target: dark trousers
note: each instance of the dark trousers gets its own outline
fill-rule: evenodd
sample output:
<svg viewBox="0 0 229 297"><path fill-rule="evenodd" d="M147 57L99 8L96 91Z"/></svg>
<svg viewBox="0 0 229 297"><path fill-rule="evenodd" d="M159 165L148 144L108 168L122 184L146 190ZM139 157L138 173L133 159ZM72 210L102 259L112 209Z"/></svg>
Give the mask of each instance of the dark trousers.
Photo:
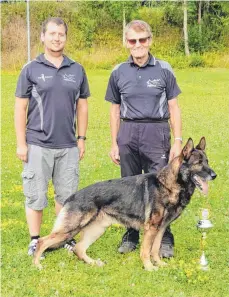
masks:
<svg viewBox="0 0 229 297"><path fill-rule="evenodd" d="M142 173L157 172L168 163L170 147L170 128L168 122L150 123L141 123L132 121L124 122L122 120L117 139L119 148L121 172L122 177L137 175ZM139 232L131 228L127 230L127 232L124 236L123 241L128 237L127 241L138 241L139 237Z"/></svg>
<svg viewBox="0 0 229 297"><path fill-rule="evenodd" d="M119 150L120 155L121 175L122 177L136 175L141 174L142 172L146 173L151 172L156 172L166 165L168 163L170 147L170 128L168 122L152 123L121 122L120 128L117 139Z"/></svg>

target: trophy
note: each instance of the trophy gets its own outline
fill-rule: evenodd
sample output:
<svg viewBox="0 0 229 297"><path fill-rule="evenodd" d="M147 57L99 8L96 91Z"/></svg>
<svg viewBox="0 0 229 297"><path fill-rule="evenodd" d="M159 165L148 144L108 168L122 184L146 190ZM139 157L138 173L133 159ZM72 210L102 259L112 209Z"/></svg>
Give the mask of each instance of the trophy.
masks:
<svg viewBox="0 0 229 297"><path fill-rule="evenodd" d="M201 233L202 234L201 239L201 246L202 254L199 261L200 267L200 269L205 271L209 269L209 267L207 259L205 255L205 250L206 244L207 234L213 226L213 225L209 219L209 213L208 209L203 209L201 215L202 213L202 217L201 220L199 220L197 224L197 228Z"/></svg>

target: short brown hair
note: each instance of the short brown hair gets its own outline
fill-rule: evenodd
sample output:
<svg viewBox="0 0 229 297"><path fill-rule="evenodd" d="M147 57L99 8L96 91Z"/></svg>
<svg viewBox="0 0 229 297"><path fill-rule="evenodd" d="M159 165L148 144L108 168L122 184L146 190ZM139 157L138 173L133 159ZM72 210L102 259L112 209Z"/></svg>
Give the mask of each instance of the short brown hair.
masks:
<svg viewBox="0 0 229 297"><path fill-rule="evenodd" d="M130 22L126 25L125 30L125 37L127 37L127 34L130 29L132 29L137 32L142 32L146 31L149 35L149 36L151 39L153 35L152 32L151 28L145 21L139 20L134 20Z"/></svg>
<svg viewBox="0 0 229 297"><path fill-rule="evenodd" d="M67 34L68 28L66 22L65 24L64 20L58 17L51 17L47 18L44 22L43 20L42 27L42 32L44 35L47 30L47 25L50 23L54 23L59 26L62 25L65 27L65 32L67 36Z"/></svg>

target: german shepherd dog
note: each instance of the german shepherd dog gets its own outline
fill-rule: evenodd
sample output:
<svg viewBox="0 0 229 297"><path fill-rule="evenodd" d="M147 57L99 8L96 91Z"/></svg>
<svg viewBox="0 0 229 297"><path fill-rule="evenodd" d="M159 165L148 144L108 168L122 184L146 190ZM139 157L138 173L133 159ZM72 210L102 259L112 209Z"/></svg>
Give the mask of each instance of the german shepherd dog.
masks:
<svg viewBox="0 0 229 297"><path fill-rule="evenodd" d="M127 227L131 227L138 230L143 226L144 232L143 241L141 247L140 256L145 269L151 271L164 264L159 257L159 251L162 238L167 226L179 216L190 201L196 187L207 195L208 187L207 181L215 179L217 174L209 167L207 158L205 151L206 142L203 136L198 145L194 148L193 140L189 138L180 155L174 159L157 174L151 173L117 179L97 183L82 189L69 197L66 201L56 220L54 227L50 235L40 238L37 247L34 258L35 265L41 268L40 263L40 256L48 247L57 247L81 232L81 238L74 248L73 251L79 258L89 264L95 264L102 267L103 262L90 258L86 253L89 246L97 240L105 231L107 227L114 223L121 223Z"/></svg>

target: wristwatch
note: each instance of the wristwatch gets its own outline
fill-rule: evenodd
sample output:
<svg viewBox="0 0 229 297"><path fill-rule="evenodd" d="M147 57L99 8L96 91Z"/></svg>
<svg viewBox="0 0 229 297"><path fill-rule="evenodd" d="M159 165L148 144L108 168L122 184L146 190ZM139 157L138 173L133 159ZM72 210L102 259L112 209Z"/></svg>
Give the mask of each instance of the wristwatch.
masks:
<svg viewBox="0 0 229 297"><path fill-rule="evenodd" d="M175 137L174 140L180 140L182 144L183 140L182 137Z"/></svg>
<svg viewBox="0 0 229 297"><path fill-rule="evenodd" d="M86 140L86 136L79 136L78 135L77 140L82 139L82 140Z"/></svg>

